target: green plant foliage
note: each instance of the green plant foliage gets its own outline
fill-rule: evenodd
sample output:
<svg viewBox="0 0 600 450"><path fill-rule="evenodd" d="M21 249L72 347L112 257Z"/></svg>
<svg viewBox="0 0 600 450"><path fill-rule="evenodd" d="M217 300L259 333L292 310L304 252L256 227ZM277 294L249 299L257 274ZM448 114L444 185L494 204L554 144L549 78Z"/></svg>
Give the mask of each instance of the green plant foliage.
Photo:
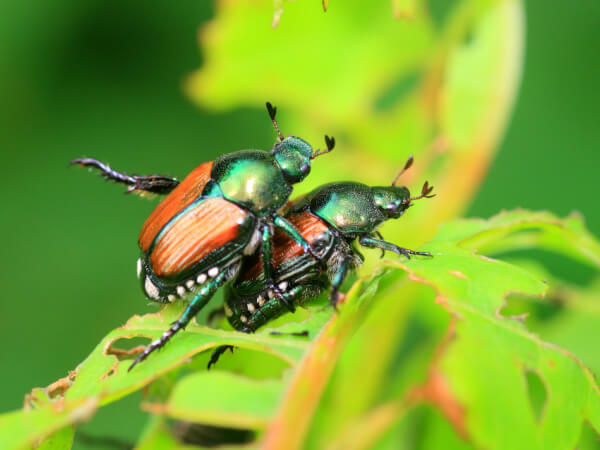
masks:
<svg viewBox="0 0 600 450"><path fill-rule="evenodd" d="M115 330L105 337L92 353L78 368L78 379L84 379L84 383L75 383L66 394L65 400L75 400L91 396L98 396L102 403L110 402L138 389L183 363L195 354L219 345L228 344L270 353L290 364L297 362L307 347L306 343L296 339L270 337L264 333L249 335L213 329L204 326L190 325L183 334L184 338L171 347L169 352L159 352L153 362L141 365L139 370L126 371L132 360L120 361L118 356L128 352L111 346L119 339L143 336L153 340L159 337L180 314L185 306L181 303L164 309L160 312L139 317L135 316L122 327Z"/></svg>
<svg viewBox="0 0 600 450"><path fill-rule="evenodd" d="M549 214L533 214L521 211L498 215L490 221L459 221L442 228L433 251L445 257L432 261L423 272L424 262L416 262L409 270L413 278L429 284L436 290L436 301L444 305L454 316L453 327L431 369L429 383L439 383L438 376L453 394L456 405L439 405L451 415L450 408L459 408L465 416L460 428L476 445L491 448L575 448L583 421L587 420L600 430L600 390L592 374L579 360L563 350L540 340L536 335L529 333L521 319L501 316L507 294L519 292L528 295L543 295L546 285L524 270L483 256L463 260L463 256L474 254L463 247L474 248L474 242L495 241L500 247L504 234L511 240L511 234L525 232L536 234L540 242L548 243L555 250L573 257L574 253L598 267L597 259L600 254L598 244L585 230L581 221L573 217L561 221ZM546 392L544 404L538 418L528 394L527 372L533 372L539 377ZM433 268L440 260L445 260L439 272ZM455 261L446 265L450 253ZM578 246L580 241L588 242L589 246ZM506 434L506 428L514 431Z"/></svg>
<svg viewBox="0 0 600 450"><path fill-rule="evenodd" d="M273 417L280 397L283 390L283 383L279 380L253 380L225 372L207 372L203 371L189 375L178 382L165 405L154 409L175 418L192 422L241 428L264 428Z"/></svg>
<svg viewBox="0 0 600 450"><path fill-rule="evenodd" d="M354 365L341 365L342 371L330 381L329 401L322 402L315 423L322 439L327 438L340 427L339 443L368 440L369 436L356 436L358 428L372 434L371 428L358 426L373 416L379 423L373 428L381 432L382 422L390 425L403 414L407 406L419 400L434 403L446 416L461 436L469 438L474 444L492 448L573 448L578 439L583 420L589 420L598 429L600 393L594 376L575 357L528 332L521 318L504 317L501 313L508 295L516 293L532 296L543 296L548 286L535 275L519 267L477 253L478 244L492 243L501 249L503 239L514 242L513 236L524 233L552 236L555 250L571 256L579 240L590 242L590 247L581 248L578 254L592 264L600 253L589 250L597 247L598 241L590 236L579 219L572 217L562 220L550 214L516 211L501 214L489 220L463 220L452 222L442 227L437 237L423 247L435 255L434 259L413 261L409 263L386 263L384 267L398 267L408 272L411 280L428 285L435 291L435 302L453 315L447 334L429 363L422 386L403 392L398 400L379 411L369 411L372 406L366 398L358 408L355 401L357 386L369 394L369 382L375 383L379 389L387 384L385 379L368 380L364 367L380 344L378 333L363 338L367 340L351 358ZM539 421L529 398L526 374L533 371L541 380L547 393ZM399 302L398 294L407 290L395 287L391 296L382 292L375 305L384 308L392 302ZM347 407L340 410L335 408L343 398ZM294 432L293 427L282 433L281 438ZM296 405L295 411L306 411L308 407ZM306 419L302 417L291 417L289 423ZM327 444L314 438L316 447ZM402 272L395 271L391 277L402 277Z"/></svg>
<svg viewBox="0 0 600 450"><path fill-rule="evenodd" d="M127 368L135 351L116 351L112 344L118 339L142 336L153 338L181 311L181 305L169 305L158 313L130 319L126 325L111 332L69 378L44 390L35 390L29 398L30 409L0 416L0 436L6 439L1 448L20 448L52 434L46 448L66 448L72 435L72 425L89 419L96 409L142 387L170 372L166 390L160 387L149 391L145 409L171 418L244 429L263 430L263 448L301 448L306 441L334 448L370 448L412 409L423 402L436 406L457 434L474 445L500 449L527 448L573 448L578 442L583 421L588 421L596 430L600 429L600 390L591 372L571 353L545 342L527 330L521 318L502 315L508 294L543 297L549 286L532 271L479 253L484 248L504 249L506 242L515 247L515 235L526 232L552 237L553 250L571 256L581 240L591 245L580 249L579 256L598 268L598 241L589 234L577 217L560 219L549 214L514 210L487 220L459 220L443 226L435 239L423 246L435 257L404 262L386 261L370 275L353 284L337 315L317 301L307 313L287 316L288 323L278 326L277 330L309 327L311 340L270 336L265 332L249 335L211 329L193 324L173 340L166 349L128 374ZM433 357L428 359L426 377L413 380L409 389L390 390L390 382L379 384L380 395L365 403L362 410L339 408L339 403L327 401L351 388L353 396L361 396L362 367L337 366L355 331L373 306L399 301L411 286L421 284L434 292L435 307L451 316L450 324ZM290 368L264 379L252 377L252 359L233 373L220 370L204 371L205 357L189 365L189 357L226 342L283 360ZM165 423L155 423L142 440L164 439ZM370 355L352 355L364 366ZM551 241L531 238L527 243Z"/></svg>
<svg viewBox="0 0 600 450"><path fill-rule="evenodd" d="M600 427L600 394L597 381L587 367L600 368L598 355L588 344L599 338L598 280L586 286L574 285L534 261L528 250L545 250L587 266L595 273L600 269L600 243L586 229L578 214L562 219L546 212L509 211L488 219L452 220L465 208L485 174L507 120L519 80L523 45L522 6L518 0L478 0L455 2L443 18L434 18L424 1L394 0L384 8L357 0L308 5L280 0L217 1L215 18L200 32L204 63L185 83L189 96L204 107L223 109L262 104L267 98L279 106L281 126L316 143L325 131L338 137L336 153L319 159L299 192L317 184L346 178L386 185L411 152L416 155L415 169L405 179L412 190L425 179L433 180L439 197L421 203L400 220L385 225L385 238L404 246L418 246L434 254L432 259L391 260L375 265L374 252L334 314L325 296L251 335L192 323L160 351L128 373L127 369L144 344L159 337L183 311L183 302L166 306L158 312L130 318L123 326L110 332L74 371L46 388L33 389L23 410L0 415L0 448L70 448L77 426L91 419L98 409L143 388L143 409L153 414L138 441L138 449L184 448L173 432L175 420L252 431L258 440L242 448L390 449L407 448L571 449L578 445L589 449ZM235 353L225 353L213 371L205 370L212 349L225 344L236 345ZM553 299L561 300L556 320L546 320L538 308L554 308ZM270 335L270 331L308 331L309 338Z"/></svg>

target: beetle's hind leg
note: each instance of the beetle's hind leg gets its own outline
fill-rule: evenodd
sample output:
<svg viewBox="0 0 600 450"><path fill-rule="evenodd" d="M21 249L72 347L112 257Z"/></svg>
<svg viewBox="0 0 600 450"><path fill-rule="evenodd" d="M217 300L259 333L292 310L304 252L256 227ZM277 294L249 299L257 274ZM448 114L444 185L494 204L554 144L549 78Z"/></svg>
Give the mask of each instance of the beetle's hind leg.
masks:
<svg viewBox="0 0 600 450"><path fill-rule="evenodd" d="M207 366L207 370L210 370L212 366L213 366L217 363L219 359L222 354L229 350L233 353L235 347L232 345L224 345L216 348L213 352ZM238 331L245 333L250 333L253 331L249 328L245 327Z"/></svg>
<svg viewBox="0 0 600 450"><path fill-rule="evenodd" d="M92 167L100 170L100 173L105 179L128 186L127 193L133 192L140 193L148 193L161 195L170 193L180 182L177 178L160 175L143 176L131 175L114 170L107 164L92 158L78 158L71 161L69 165L77 164L83 167Z"/></svg>
<svg viewBox="0 0 600 450"><path fill-rule="evenodd" d="M223 345L225 346L220 346L215 349L212 354L209 361L207 366L207 370L210 370L212 366L213 366L217 363L220 358L222 354L229 350L233 353L233 352L235 348L233 345Z"/></svg>
<svg viewBox="0 0 600 450"><path fill-rule="evenodd" d="M291 312L295 311L294 305L288 300L279 287L275 283L273 275L274 270L273 266L272 249L272 232L270 226L264 223L262 231L262 250L261 250L264 272L265 283L268 288L268 297L276 296L283 305Z"/></svg>
<svg viewBox="0 0 600 450"><path fill-rule="evenodd" d="M222 272L213 280L202 287L194 297L182 314L160 338L152 342L136 359L131 365L128 370L129 371L136 365L144 360L153 352L162 347L180 330L185 328L189 322L208 302L219 288L232 277L228 270Z"/></svg>
<svg viewBox="0 0 600 450"><path fill-rule="evenodd" d="M272 331L269 333L270 335L281 336L285 336L304 337L308 337L309 335L309 331L307 330L302 330L304 331L296 332L286 332Z"/></svg>

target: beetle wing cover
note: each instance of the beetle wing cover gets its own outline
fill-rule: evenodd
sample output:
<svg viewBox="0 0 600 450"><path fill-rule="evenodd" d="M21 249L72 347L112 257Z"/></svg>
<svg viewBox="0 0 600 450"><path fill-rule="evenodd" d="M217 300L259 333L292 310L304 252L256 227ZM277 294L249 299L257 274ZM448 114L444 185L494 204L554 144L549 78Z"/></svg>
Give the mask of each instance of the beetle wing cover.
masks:
<svg viewBox="0 0 600 450"><path fill-rule="evenodd" d="M195 264L210 253L221 248L240 237L240 227L244 226L246 217L249 213L242 208L220 197L202 199L197 204L193 204L171 221L159 235L156 240L150 256L150 263L155 273L160 277L168 277L175 276L191 268Z"/></svg>
<svg viewBox="0 0 600 450"><path fill-rule="evenodd" d="M321 220L307 211L289 214L286 217L302 235L307 242L311 245L324 233L329 231L327 225ZM304 253L304 249L280 229L276 228L273 240L273 265L276 269L285 261L299 256ZM263 271L262 258L243 275L244 279L248 280L258 277Z"/></svg>
<svg viewBox="0 0 600 450"><path fill-rule="evenodd" d="M202 192L205 186L210 179L213 162L211 161L200 165L195 169L155 208L142 227L138 240L140 248L145 252L147 251L156 236L162 229L173 217L192 203Z"/></svg>

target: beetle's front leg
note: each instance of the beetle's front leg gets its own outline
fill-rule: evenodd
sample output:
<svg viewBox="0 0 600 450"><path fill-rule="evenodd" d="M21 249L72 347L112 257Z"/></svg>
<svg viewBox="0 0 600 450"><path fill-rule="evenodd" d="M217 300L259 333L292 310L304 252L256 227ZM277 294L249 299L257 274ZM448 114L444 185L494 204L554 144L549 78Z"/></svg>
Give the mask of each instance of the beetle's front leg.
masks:
<svg viewBox="0 0 600 450"><path fill-rule="evenodd" d="M377 238L383 241L384 239L382 235L379 231L375 231L374 233ZM384 257L385 255L385 250L381 249L381 254L380 259Z"/></svg>
<svg viewBox="0 0 600 450"><path fill-rule="evenodd" d="M136 365L146 359L154 351L162 347L180 330L185 328L190 321L208 302L219 288L232 277L226 269L219 274L216 278L209 282L200 289L189 304L182 314L160 338L152 342L136 359L131 365L128 370L129 372Z"/></svg>
<svg viewBox="0 0 600 450"><path fill-rule="evenodd" d="M283 217L277 214L273 214L273 220L274 224L287 234L287 235L299 245L303 247L304 251L309 253L321 266L324 270L326 267L326 263L324 259L316 253L314 249L310 245L291 223Z"/></svg>
<svg viewBox="0 0 600 450"><path fill-rule="evenodd" d="M140 193L144 192L161 195L170 193L180 182L177 178L160 175L140 176L134 175L130 175L114 170L107 164L92 158L78 158L71 161L69 165L77 164L83 167L90 167L99 169L102 176L106 179L118 183L128 185L127 193L133 192Z"/></svg>
<svg viewBox="0 0 600 450"><path fill-rule="evenodd" d="M366 236L362 236L359 240L361 245L369 248L378 248L384 251L391 251L399 255L403 255L410 259L410 255L433 256L428 252L419 252L404 248L398 246L387 241L381 240Z"/></svg>
<svg viewBox="0 0 600 450"><path fill-rule="evenodd" d="M296 307L285 297L280 289L276 286L273 274L274 270L273 266L272 249L272 234L270 226L264 223L262 231L262 252L261 250L265 282L268 287L270 292L274 293L282 304L285 305L290 312L294 312Z"/></svg>

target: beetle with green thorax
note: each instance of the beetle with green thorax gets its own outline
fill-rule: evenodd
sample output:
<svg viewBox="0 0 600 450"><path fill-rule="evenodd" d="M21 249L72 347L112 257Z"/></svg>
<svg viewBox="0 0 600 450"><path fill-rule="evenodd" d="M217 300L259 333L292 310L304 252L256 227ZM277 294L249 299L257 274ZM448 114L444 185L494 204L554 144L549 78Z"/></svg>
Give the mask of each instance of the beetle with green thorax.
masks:
<svg viewBox="0 0 600 450"><path fill-rule="evenodd" d="M325 135L327 150L317 152L303 139L292 136L283 138L275 118L276 109L267 102L267 109L280 139L269 152L257 150L243 150L226 154L213 161L201 164L182 181L166 176L132 176L115 171L105 164L90 158L75 159L72 163L100 169L104 178L130 186L128 192L160 194L168 194L149 216L143 226L138 239L141 252L137 268L142 288L149 299L163 303L190 296L189 304L178 320L139 355L130 368L161 347L202 309L220 287L237 276L243 258L256 253L263 263L265 283L286 308L294 309L273 280L271 242L274 228L282 232L312 258L321 258L291 222L278 213L292 193L292 185L303 180L310 172L312 159L333 149L335 140Z"/></svg>
<svg viewBox="0 0 600 450"><path fill-rule="evenodd" d="M357 246L381 249L383 253L390 251L409 258L413 255L432 256L428 253L410 250L385 241L377 230L387 220L399 218L418 199L431 197L432 188L425 182L419 196L411 197L408 188L395 185L399 175L412 165L412 156L390 186L371 187L357 182L341 182L327 184L292 202L288 207L285 217L297 229L316 252L321 260L326 262L325 267L321 265L285 234L277 231L273 240L273 272L275 283L286 299L287 304L300 305L331 286L330 303L335 306L339 297L338 292L349 271L357 268L364 260ZM243 332L253 332L259 327L288 311L280 303L263 274L263 262L256 257L245 260L239 276L225 291L225 314L233 327ZM227 346L216 349L210 364L214 363Z"/></svg>

